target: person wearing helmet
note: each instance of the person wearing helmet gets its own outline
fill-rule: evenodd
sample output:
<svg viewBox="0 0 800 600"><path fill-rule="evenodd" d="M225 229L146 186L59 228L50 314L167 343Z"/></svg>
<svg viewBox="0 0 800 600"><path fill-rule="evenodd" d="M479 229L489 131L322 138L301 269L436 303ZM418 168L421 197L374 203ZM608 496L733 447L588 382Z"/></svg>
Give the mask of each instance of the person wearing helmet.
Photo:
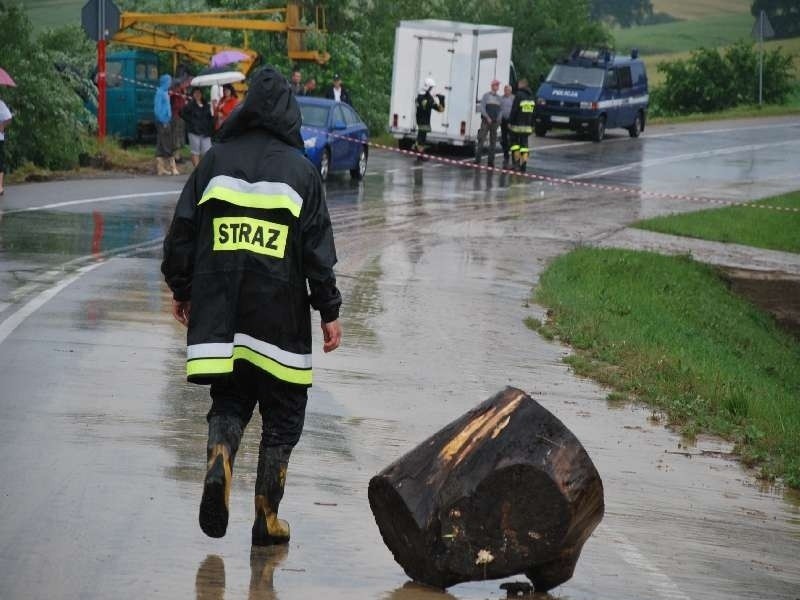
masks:
<svg viewBox="0 0 800 600"><path fill-rule="evenodd" d="M418 153L417 160L420 161L427 160L424 156L424 151L427 134L431 129L431 114L433 109L439 112L443 112L445 108L445 100L444 95L432 93L436 83L432 77L426 78L420 91L416 98L416 114L417 136L416 142L414 146L414 151Z"/></svg>
<svg viewBox="0 0 800 600"><path fill-rule="evenodd" d="M480 164L484 144L488 133L489 139L488 162L489 167L494 167L494 162L498 128L500 124L502 99L498 93L500 84L499 80L493 79L490 85L490 91L486 92L483 96L480 103L481 125L479 129L476 147L475 163Z"/></svg>

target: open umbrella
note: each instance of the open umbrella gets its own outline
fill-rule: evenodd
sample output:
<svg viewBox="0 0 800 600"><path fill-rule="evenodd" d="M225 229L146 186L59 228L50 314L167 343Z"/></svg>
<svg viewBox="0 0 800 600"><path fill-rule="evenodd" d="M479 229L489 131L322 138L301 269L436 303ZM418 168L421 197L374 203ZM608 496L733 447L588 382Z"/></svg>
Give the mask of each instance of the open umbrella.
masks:
<svg viewBox="0 0 800 600"><path fill-rule="evenodd" d="M220 71L220 72L200 74L194 77L191 81L192 86L200 87L218 85L223 85L229 83L233 83L241 81L245 79L245 75L238 71Z"/></svg>
<svg viewBox="0 0 800 600"><path fill-rule="evenodd" d="M246 60L250 58L247 54L237 50L223 50L212 56L211 63L211 67L220 67Z"/></svg>
<svg viewBox="0 0 800 600"><path fill-rule="evenodd" d="M11 77L4 69L0 68L0 85L12 87L16 87L16 83L14 81Z"/></svg>

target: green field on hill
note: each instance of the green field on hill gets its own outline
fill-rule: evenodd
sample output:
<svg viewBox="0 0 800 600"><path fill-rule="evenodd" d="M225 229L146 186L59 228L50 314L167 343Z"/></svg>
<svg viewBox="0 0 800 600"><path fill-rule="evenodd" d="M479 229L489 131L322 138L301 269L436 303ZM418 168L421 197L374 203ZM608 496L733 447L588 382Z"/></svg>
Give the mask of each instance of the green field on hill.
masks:
<svg viewBox="0 0 800 600"><path fill-rule="evenodd" d="M748 38L755 19L747 13L708 16L700 19L675 22L613 30L617 51L624 52L637 47L642 55L646 55L685 52L702 47L710 47L727 46L743 38Z"/></svg>
<svg viewBox="0 0 800 600"><path fill-rule="evenodd" d="M743 13L749 14L752 0L652 0L654 13L666 13L676 18L685 20L698 19L716 15Z"/></svg>
<svg viewBox="0 0 800 600"><path fill-rule="evenodd" d="M80 23L81 17L81 9L87 0L24 0L21 4L24 6L36 29L40 29L74 23Z"/></svg>

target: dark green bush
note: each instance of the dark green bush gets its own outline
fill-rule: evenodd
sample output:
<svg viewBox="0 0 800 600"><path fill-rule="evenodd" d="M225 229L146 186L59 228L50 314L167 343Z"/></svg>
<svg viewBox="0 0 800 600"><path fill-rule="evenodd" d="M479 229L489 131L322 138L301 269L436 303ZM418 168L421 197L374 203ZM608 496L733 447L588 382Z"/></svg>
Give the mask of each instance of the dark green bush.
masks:
<svg viewBox="0 0 800 600"><path fill-rule="evenodd" d="M27 161L49 169L66 169L75 167L82 150L87 129L93 121L76 91L83 89L88 95L90 88L85 88L80 61L91 55L91 45L76 27L48 32L35 39L30 20L21 8L13 6L7 8L0 4L0 58L3 67L15 80L17 88L0 88L0 94L15 116L7 129L5 148L9 171Z"/></svg>
<svg viewBox="0 0 800 600"><path fill-rule="evenodd" d="M664 83L652 92L651 112L655 115L672 115L723 110L741 105L758 103L758 51L752 43L741 41L722 51L715 49L701 49L692 53L689 59L661 63L657 69L665 74ZM792 56L784 53L779 48L764 52L763 79L763 102L773 104L781 104L786 102L792 90Z"/></svg>

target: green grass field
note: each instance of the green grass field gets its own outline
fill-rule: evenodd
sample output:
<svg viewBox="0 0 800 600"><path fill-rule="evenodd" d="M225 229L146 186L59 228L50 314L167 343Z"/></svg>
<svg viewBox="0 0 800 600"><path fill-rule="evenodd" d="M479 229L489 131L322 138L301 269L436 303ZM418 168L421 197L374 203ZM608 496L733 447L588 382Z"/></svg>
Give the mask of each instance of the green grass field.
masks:
<svg viewBox="0 0 800 600"><path fill-rule="evenodd" d="M51 27L56 27L65 24L76 23L80 23L81 19L81 9L87 0L25 0L21 3L24 6L36 29L41 29Z"/></svg>
<svg viewBox="0 0 800 600"><path fill-rule="evenodd" d="M541 277L534 300L550 309L551 319L543 326L531 318L525 323L547 337L555 336L576 349L567 360L579 374L589 376L614 389L613 398L637 398L661 411L688 436L707 431L734 441L746 463L760 465L764 477L781 476L791 485L800 488L800 411L796 410L800 392L800 342L777 328L772 317L732 293L712 268L683 257L668 257L651 253L608 249L580 248L555 260Z"/></svg>
<svg viewBox="0 0 800 600"><path fill-rule="evenodd" d="M683 214L660 217L635 223L633 227L664 233L717 241L742 244L768 249L800 253L800 212L784 212L766 209L760 210L749 207L728 207ZM762 200L753 204L759 205L794 208L800 210L800 191Z"/></svg>
<svg viewBox="0 0 800 600"><path fill-rule="evenodd" d="M749 13L752 0L653 0L652 3L655 13L665 13L679 19L689 20L724 14Z"/></svg>
<svg viewBox="0 0 800 600"><path fill-rule="evenodd" d="M702 47L715 47L729 45L742 38L749 38L754 19L747 13L734 13L708 16L700 19L613 30L617 52L628 52L632 48L638 48L642 56L647 55L685 52Z"/></svg>

